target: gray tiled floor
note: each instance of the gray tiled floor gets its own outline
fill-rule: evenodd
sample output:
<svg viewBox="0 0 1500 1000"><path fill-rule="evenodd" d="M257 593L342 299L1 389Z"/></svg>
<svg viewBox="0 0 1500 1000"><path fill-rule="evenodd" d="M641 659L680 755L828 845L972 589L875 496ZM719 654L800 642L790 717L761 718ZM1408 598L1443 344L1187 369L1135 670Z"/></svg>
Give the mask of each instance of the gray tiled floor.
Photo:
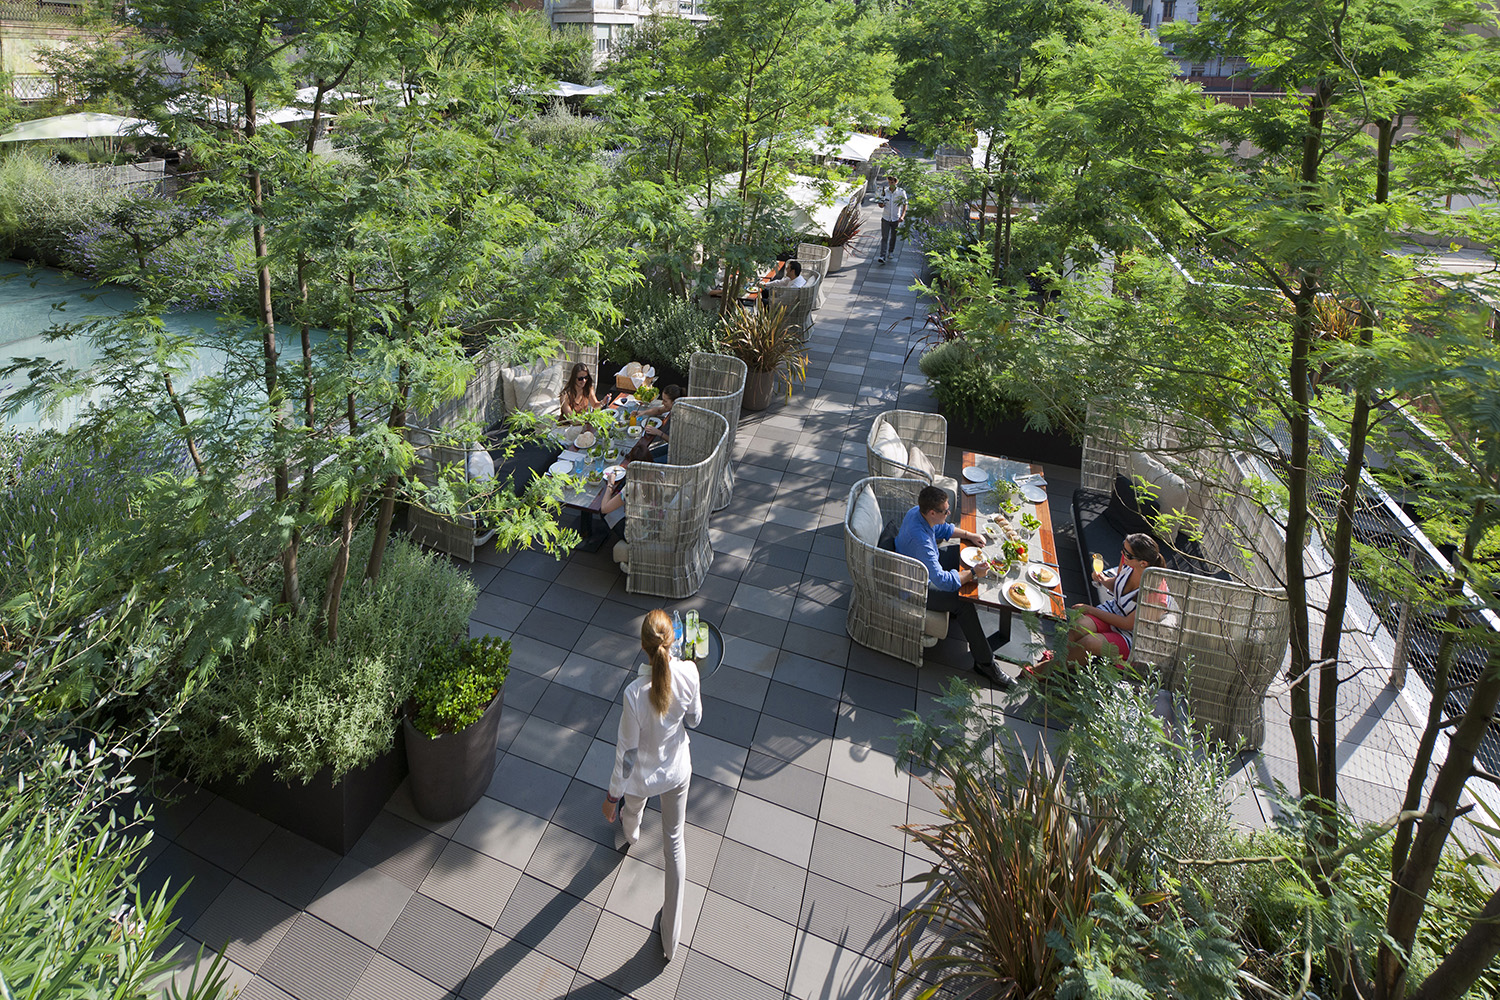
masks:
<svg viewBox="0 0 1500 1000"><path fill-rule="evenodd" d="M848 594L841 520L849 485L865 474L864 437L873 415L891 406L934 407L915 362L901 366L926 314L910 286L918 256L908 248L899 262L881 267L860 258L830 279L828 306L816 315L808 387L764 413L747 415L738 430L735 500L712 520L716 559L699 595L668 607L694 608L722 625L726 664L704 684L706 719L692 739L695 777L688 804L689 885L679 957L667 966L651 928L661 901L663 863L658 813L649 813L641 842L627 856L616 853L598 808L612 761L618 695L637 656L640 618L660 601L627 593L606 551L554 560L543 553L482 553L472 572L483 590L470 632L504 634L514 643L496 775L485 797L462 818L440 825L420 819L403 787L358 846L344 859L200 792L162 809L156 829L167 842L147 871L147 885L193 880L177 909L184 945L227 946L243 996L326 1000L385 997L754 998L824 1000L885 996L892 927L914 890L899 883L930 863L896 826L935 821L936 800L920 781L895 770L892 752L900 713L923 709L968 656L958 633L938 646L922 671L851 643L842 626ZM1074 595L1083 589L1064 503L1054 515L1065 586ZM1281 740L1246 768L1247 777L1288 778L1288 748ZM1345 784L1351 802L1389 813L1389 786L1378 780ZM1053 495L1069 496L1078 470L1048 467ZM1249 795L1235 809L1248 822L1259 822L1269 806ZM1349 757L1379 773L1389 745ZM1030 747L1042 730L1015 718L1015 738Z"/></svg>

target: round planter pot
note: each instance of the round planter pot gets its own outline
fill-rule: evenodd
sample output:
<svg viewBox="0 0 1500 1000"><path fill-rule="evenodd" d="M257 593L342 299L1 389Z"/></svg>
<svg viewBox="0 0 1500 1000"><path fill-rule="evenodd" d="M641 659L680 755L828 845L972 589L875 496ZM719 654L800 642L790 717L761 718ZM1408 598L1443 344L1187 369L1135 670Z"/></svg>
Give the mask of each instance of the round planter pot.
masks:
<svg viewBox="0 0 1500 1000"><path fill-rule="evenodd" d="M760 411L766 409L770 403L775 390L776 372L764 372L751 369L747 373L742 402L743 409L751 411Z"/></svg>
<svg viewBox="0 0 1500 1000"><path fill-rule="evenodd" d="M842 245L830 247L830 253L827 273L831 274L842 269L845 246Z"/></svg>
<svg viewBox="0 0 1500 1000"><path fill-rule="evenodd" d="M503 684L480 719L459 733L430 737L413 726L409 718L403 718L412 797L416 810L424 817L435 822L443 822L460 815L477 802L494 776L499 727L503 705Z"/></svg>

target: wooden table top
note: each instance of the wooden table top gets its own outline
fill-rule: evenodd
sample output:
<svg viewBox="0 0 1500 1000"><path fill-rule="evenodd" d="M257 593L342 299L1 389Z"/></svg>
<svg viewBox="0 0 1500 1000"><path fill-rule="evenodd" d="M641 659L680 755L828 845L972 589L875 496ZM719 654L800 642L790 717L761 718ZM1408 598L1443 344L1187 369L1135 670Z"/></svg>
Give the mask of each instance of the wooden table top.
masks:
<svg viewBox="0 0 1500 1000"><path fill-rule="evenodd" d="M1040 614L1061 619L1066 618L1066 604L1063 596L1051 521L1049 498L1035 504L1022 500L1019 509L1009 516L1009 521L1028 546L1029 564L1049 566L1058 577L1052 587L1044 587L1031 580L1025 582L1044 597L1044 606L1033 610ZM1004 597L1004 589L1024 578L1026 567L1018 567L1009 574L1000 577L992 572L982 579L965 585L959 595L987 607L1016 608ZM1042 465L965 451L963 458L964 468L977 467L988 473L991 482L1029 473L1043 475ZM982 524L1000 511L988 490L970 497L960 490L960 526L966 531L980 533ZM1031 512L1042 524L1033 535L1020 526L1021 515ZM986 556L998 556L1005 538L1002 534L984 548ZM961 473L958 478L961 486L967 483Z"/></svg>

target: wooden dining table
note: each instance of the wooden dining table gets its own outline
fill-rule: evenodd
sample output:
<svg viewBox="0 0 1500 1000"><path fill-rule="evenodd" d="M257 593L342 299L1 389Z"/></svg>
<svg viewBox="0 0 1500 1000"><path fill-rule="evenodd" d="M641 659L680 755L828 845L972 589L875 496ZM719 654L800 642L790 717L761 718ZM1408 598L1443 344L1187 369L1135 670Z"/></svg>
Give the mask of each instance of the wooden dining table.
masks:
<svg viewBox="0 0 1500 1000"><path fill-rule="evenodd" d="M1028 546L1028 563L1018 566L1003 576L991 573L962 587L959 595L986 607L1030 611L1049 618L1066 619L1066 608L1052 527L1049 497L1034 503L1022 499L1018 510L1008 515L1008 520ZM960 473L960 526L967 531L982 534L985 522L1001 511L988 487L997 480L1029 475L1043 476L1043 467L1038 464L966 451L963 456L963 468L979 468L987 474L986 489L972 496L961 489L968 482ZM1041 598L1040 607L1025 609L1007 600L1005 593L1012 584L1024 580ZM1052 570L1054 583L1045 587L1026 576L1028 566L1044 566ZM985 547L986 556L999 556L1005 537L1003 532ZM1021 525L1021 516L1031 513L1041 524L1035 532L1027 532Z"/></svg>

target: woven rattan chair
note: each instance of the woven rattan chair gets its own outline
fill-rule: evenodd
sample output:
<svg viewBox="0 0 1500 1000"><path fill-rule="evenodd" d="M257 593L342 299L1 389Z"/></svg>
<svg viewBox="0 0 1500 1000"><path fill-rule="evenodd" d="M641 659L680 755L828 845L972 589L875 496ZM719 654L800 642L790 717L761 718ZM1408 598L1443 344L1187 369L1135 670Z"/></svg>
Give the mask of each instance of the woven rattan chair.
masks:
<svg viewBox="0 0 1500 1000"><path fill-rule="evenodd" d="M859 480L850 489L844 522L847 565L852 584L845 629L854 641L920 667L923 661L923 632L942 638L948 631L948 615L926 611L929 582L927 569L919 560L879 547L879 530L875 538L863 537L856 523L856 507L861 494L868 489L879 509L879 522L882 526L905 515L914 504L925 483L918 479L874 477Z"/></svg>
<svg viewBox="0 0 1500 1000"><path fill-rule="evenodd" d="M947 443L947 420L939 414L898 409L885 411L875 417L867 437L867 472L872 476L912 478L943 487L957 507L958 485L955 479L943 475ZM881 453L876 446L883 425L893 430L907 453L913 445L919 448L933 466L934 473L930 475L908 463L901 455L890 457Z"/></svg>
<svg viewBox="0 0 1500 1000"><path fill-rule="evenodd" d="M830 248L821 244L799 243L797 251L797 258L802 264L804 274L810 276L815 273L818 277L818 291L814 307L821 310L825 303L825 280L828 276L831 253Z"/></svg>
<svg viewBox="0 0 1500 1000"><path fill-rule="evenodd" d="M734 481L734 459L736 435L747 372L745 361L732 356L697 352L690 357L688 394L683 400L718 413L725 418L728 428L721 473L716 487L712 510L716 511L725 508L732 500Z"/></svg>
<svg viewBox="0 0 1500 1000"><path fill-rule="evenodd" d="M681 399L673 408L670 455L671 463L632 462L625 490L625 531L629 544L627 591L671 598L685 598L697 592L714 557L707 528L729 433L728 421L718 413Z"/></svg>
<svg viewBox="0 0 1500 1000"><path fill-rule="evenodd" d="M1264 704L1268 688L1286 659L1291 615L1285 591L1151 567L1143 575L1131 656L1132 663L1157 669L1162 686L1186 698L1194 721L1209 739L1225 742L1231 749L1260 747L1265 736Z"/></svg>
<svg viewBox="0 0 1500 1000"><path fill-rule="evenodd" d="M408 506L408 526L412 539L418 544L430 547L466 562L473 562L476 551L494 537L495 530L480 531L475 518L467 514L449 515L436 513L419 500ZM430 444L420 447L415 471L419 482L430 490L438 486L440 469L455 466L462 470L466 461L466 451L449 445Z"/></svg>
<svg viewBox="0 0 1500 1000"><path fill-rule="evenodd" d="M809 275L805 271L803 276L809 281L806 285L798 288L792 288L784 286L772 286L766 290L771 294L765 299L769 308L780 307L786 309L786 323L800 327L804 335L814 323L812 312L817 306L822 279Z"/></svg>

